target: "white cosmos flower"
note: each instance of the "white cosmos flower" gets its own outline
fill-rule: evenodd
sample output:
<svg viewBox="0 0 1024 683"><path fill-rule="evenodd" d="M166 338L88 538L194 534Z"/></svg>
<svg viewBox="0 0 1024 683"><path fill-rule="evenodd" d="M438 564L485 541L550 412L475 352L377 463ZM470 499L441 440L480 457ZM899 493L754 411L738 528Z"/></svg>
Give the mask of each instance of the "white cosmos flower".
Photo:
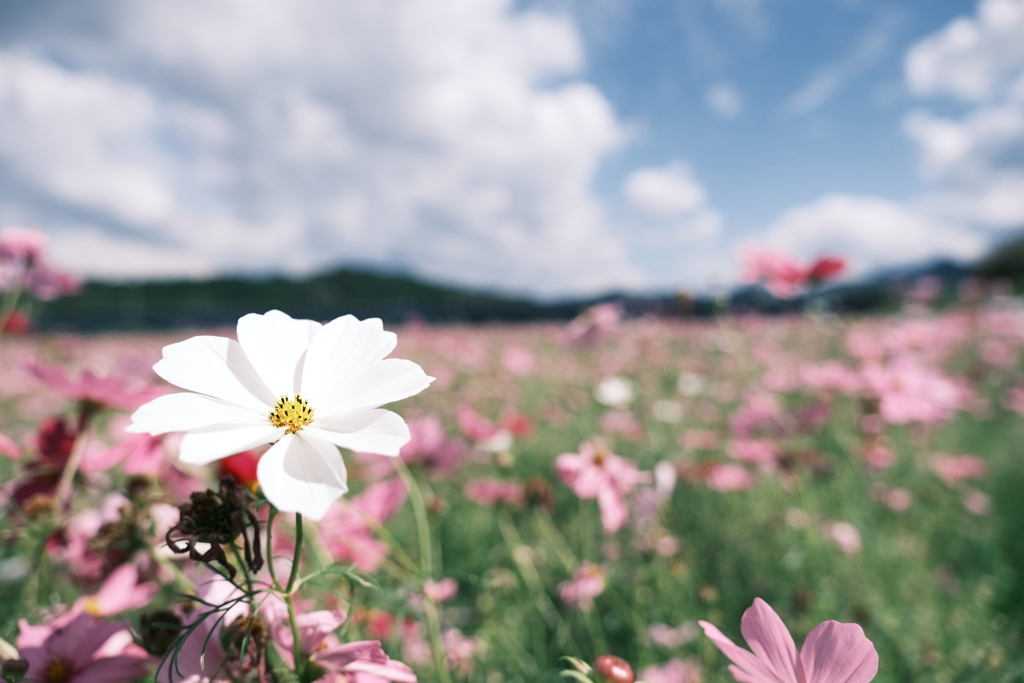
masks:
<svg viewBox="0 0 1024 683"><path fill-rule="evenodd" d="M202 335L163 348L163 359L154 366L155 372L170 383L194 393L179 393L159 397L135 411L129 431L158 434L185 430L180 452L181 461L199 466L263 444L276 442L259 460L257 475L263 493L278 509L320 520L334 501L348 490L346 469L337 447L395 457L411 435L402 417L379 406L420 393L433 379L412 361L384 358L396 347L396 334L384 330L380 319L359 320L349 314L322 325L314 321L294 319L276 309L264 315L250 314L238 320L237 339Z"/></svg>

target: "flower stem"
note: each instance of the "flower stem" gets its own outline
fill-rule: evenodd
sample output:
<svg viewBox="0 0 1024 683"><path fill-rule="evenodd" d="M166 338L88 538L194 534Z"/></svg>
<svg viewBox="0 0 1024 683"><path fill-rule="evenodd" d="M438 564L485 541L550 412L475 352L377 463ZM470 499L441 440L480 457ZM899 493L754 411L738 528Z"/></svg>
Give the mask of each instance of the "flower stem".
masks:
<svg viewBox="0 0 1024 683"><path fill-rule="evenodd" d="M20 286L15 286L8 290L0 303L0 337L2 337L7 323L15 309L22 290Z"/></svg>
<svg viewBox="0 0 1024 683"><path fill-rule="evenodd" d="M74 477L78 470L90 437L84 424L78 434L71 453L63 471L56 490L54 500L56 510L66 511L70 506L70 499Z"/></svg>
<svg viewBox="0 0 1024 683"><path fill-rule="evenodd" d="M392 463L407 489L413 509L419 538L421 571L429 577L433 577L432 541L425 502L420 487L405 463L399 458L393 458ZM450 673L446 665L439 620L435 603L425 595L424 606L426 615L430 645L435 668L442 683L452 683Z"/></svg>
<svg viewBox="0 0 1024 683"><path fill-rule="evenodd" d="M288 609L290 625L293 638L295 669L300 681L304 681L305 662L303 657L300 638L294 606L294 593L293 589L298 575L301 550L303 542L302 514L296 513L295 518L296 531L295 540L295 547L290 575L284 598Z"/></svg>

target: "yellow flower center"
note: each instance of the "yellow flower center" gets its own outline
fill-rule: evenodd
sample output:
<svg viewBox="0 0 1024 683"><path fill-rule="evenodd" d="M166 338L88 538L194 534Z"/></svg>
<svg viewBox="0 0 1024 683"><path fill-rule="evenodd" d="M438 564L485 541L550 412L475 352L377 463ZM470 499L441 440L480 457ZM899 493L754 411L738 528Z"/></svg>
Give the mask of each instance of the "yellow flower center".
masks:
<svg viewBox="0 0 1024 683"><path fill-rule="evenodd" d="M72 671L66 659L60 657L49 662L44 669L42 679L48 683L65 683L71 676Z"/></svg>
<svg viewBox="0 0 1024 683"><path fill-rule="evenodd" d="M83 611L95 617L100 617L104 616L102 608L96 597L90 596L84 601Z"/></svg>
<svg viewBox="0 0 1024 683"><path fill-rule="evenodd" d="M308 402L302 398L300 394L296 394L294 400L288 394L279 399L269 414L270 420L274 427L287 427L286 433L292 434L302 429L313 421L313 409L309 407Z"/></svg>

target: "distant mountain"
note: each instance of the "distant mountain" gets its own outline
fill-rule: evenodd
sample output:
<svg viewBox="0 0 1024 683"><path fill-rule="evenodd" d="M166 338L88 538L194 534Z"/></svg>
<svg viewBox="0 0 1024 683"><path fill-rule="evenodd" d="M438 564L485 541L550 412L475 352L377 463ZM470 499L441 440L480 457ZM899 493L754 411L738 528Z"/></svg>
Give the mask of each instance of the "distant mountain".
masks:
<svg viewBox="0 0 1024 683"><path fill-rule="evenodd" d="M411 277L345 269L302 280L277 277L265 279L222 278L204 281L183 280L130 283L88 282L77 295L64 298L45 304L37 321L38 329L75 331L157 329L233 325L243 314L277 308L297 317L325 320L348 313L361 317L380 317L391 323L423 318L435 322L558 319L574 317L587 302L543 304L527 300L421 282Z"/></svg>
<svg viewBox="0 0 1024 683"><path fill-rule="evenodd" d="M874 312L896 308L906 288L922 277L935 277L949 297L966 277L1011 278L1020 286L1024 281L1024 236L1002 245L975 265L942 260L879 272L858 281L832 284L790 300L775 299L761 287L741 286L717 301L709 296L609 294L601 297L548 303L424 282L412 277L353 269L343 269L301 280L278 277L263 279L223 278L204 281L183 280L133 283L88 282L79 294L45 304L35 324L44 331L82 331L160 329L233 325L243 314L279 308L296 317L325 320L349 313L361 318L379 317L390 323L419 319L435 322L468 322L550 320L568 320L595 302L613 300L621 302L627 315L710 316L723 309L738 313L786 314L812 307L838 312Z"/></svg>

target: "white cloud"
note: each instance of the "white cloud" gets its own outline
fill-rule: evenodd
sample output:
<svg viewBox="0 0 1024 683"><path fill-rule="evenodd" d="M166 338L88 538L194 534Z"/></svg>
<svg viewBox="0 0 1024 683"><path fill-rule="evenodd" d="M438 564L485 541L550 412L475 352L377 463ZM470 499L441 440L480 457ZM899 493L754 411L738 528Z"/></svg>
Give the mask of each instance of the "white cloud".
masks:
<svg viewBox="0 0 1024 683"><path fill-rule="evenodd" d="M627 177L624 188L625 194L632 207L644 214L655 216L668 216L690 212L704 204L706 200L705 189L693 178L689 169L680 163L662 167L636 169Z"/></svg>
<svg viewBox="0 0 1024 683"><path fill-rule="evenodd" d="M874 197L830 194L808 204L790 209L769 227L763 239L766 243L805 258L812 258L828 254L836 254L849 258L856 273L878 266L896 266L936 257L967 259L975 258L983 252L987 241L982 236L962 230L956 224L945 224L910 206Z"/></svg>
<svg viewBox="0 0 1024 683"><path fill-rule="evenodd" d="M94 276L191 275L238 270L309 272L344 263L401 264L422 274L470 285L516 289L544 295L589 292L644 283L630 261L628 241L617 236L590 184L602 159L625 142L625 130L601 92L578 77L584 62L579 38L569 20L537 12L512 12L510 0L439 1L387 0L372 3L272 2L268 0L183 0L173 3L92 3L94 34L76 33L72 40L42 23L22 31L22 44L0 46L0 113L6 125L0 140L0 163L15 174L20 189L0 192L0 215L33 215L63 244L56 252L67 266ZM60 64L38 55L60 53Z"/></svg>
<svg viewBox="0 0 1024 683"><path fill-rule="evenodd" d="M905 74L907 83L913 92L920 95L948 94L963 100L979 102L992 98L1024 65L1024 0L981 0L976 17L962 17L953 21L942 30L919 42L908 51L905 60Z"/></svg>
<svg viewBox="0 0 1024 683"><path fill-rule="evenodd" d="M734 86L728 83L721 82L711 85L706 94L706 102L711 111L722 118L730 119L735 118L742 112L744 105L742 93Z"/></svg>

